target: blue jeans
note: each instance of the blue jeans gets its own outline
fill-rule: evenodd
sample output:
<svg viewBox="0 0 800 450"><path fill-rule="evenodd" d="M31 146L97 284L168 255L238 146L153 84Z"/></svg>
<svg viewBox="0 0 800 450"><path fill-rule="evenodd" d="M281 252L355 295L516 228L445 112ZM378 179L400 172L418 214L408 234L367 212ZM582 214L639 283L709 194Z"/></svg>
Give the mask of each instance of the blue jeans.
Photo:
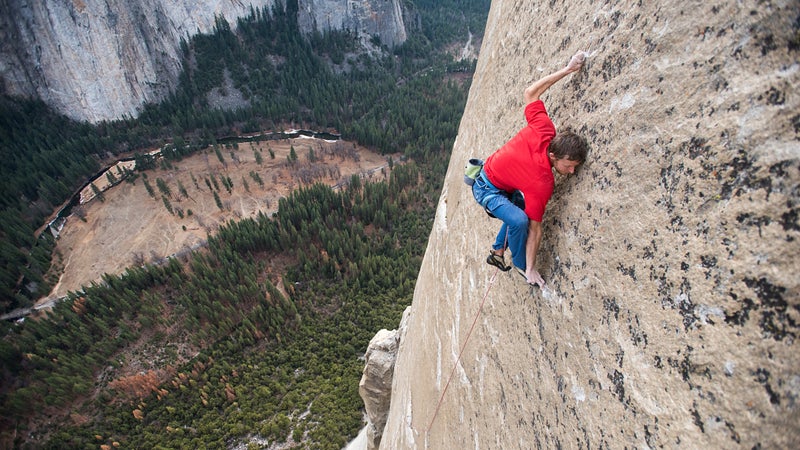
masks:
<svg viewBox="0 0 800 450"><path fill-rule="evenodd" d="M528 234L529 219L523 210L511 202L507 193L496 188L488 179L482 170L472 187L473 196L477 202L493 215L503 222L492 248L498 250L508 248L512 252L512 264L522 270L526 270L526 245Z"/></svg>

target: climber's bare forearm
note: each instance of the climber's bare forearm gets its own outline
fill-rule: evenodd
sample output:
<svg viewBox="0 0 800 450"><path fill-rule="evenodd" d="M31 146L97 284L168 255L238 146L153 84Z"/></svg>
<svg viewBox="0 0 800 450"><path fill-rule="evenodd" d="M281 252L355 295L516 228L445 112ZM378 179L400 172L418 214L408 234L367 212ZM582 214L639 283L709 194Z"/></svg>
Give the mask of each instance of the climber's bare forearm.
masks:
<svg viewBox="0 0 800 450"><path fill-rule="evenodd" d="M586 54L583 52L577 52L566 66L559 70L538 80L524 90L524 99L526 104L538 100L543 93L559 80L574 72L581 70Z"/></svg>
<svg viewBox="0 0 800 450"><path fill-rule="evenodd" d="M544 281L536 268L536 258L543 234L542 225L541 223L530 219L529 224L528 236L526 244L526 277L529 284L536 284L543 288L544 285Z"/></svg>

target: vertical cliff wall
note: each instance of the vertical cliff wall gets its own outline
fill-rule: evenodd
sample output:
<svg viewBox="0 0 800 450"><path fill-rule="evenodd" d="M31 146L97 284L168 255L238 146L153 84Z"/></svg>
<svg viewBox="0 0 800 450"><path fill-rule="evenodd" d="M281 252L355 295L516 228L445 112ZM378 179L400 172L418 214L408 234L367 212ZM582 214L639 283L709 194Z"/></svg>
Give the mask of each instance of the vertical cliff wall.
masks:
<svg viewBox="0 0 800 450"><path fill-rule="evenodd" d="M173 88L182 69L179 48L180 38L187 39L198 32L205 33L213 30L215 17L222 16L233 22L239 17L250 13L251 9L273 4L275 0L206 0L187 2L156 0L107 0L39 1L3 0L0 21L1 48L0 70L4 83L4 91L9 94L40 98L60 112L76 119L95 122L137 115L142 103L160 100Z"/></svg>
<svg viewBox="0 0 800 450"><path fill-rule="evenodd" d="M379 37L382 45L392 47L404 43L407 37L400 0L383 0L373 1L351 0L300 0L299 7L298 21L301 28L311 30L316 29L321 31L330 30L350 30L359 34L362 38L368 40L375 36Z"/></svg>
<svg viewBox="0 0 800 450"><path fill-rule="evenodd" d="M0 0L0 93L39 98L58 111L75 119L96 122L136 116L144 103L160 101L174 88L181 70L180 41L198 33L213 32L216 17L225 17L233 27L237 18L249 15L252 10L274 5L277 0L203 0L193 1L155 0L50 0L44 1ZM302 30L344 28L379 36L385 45L398 45L406 39L399 0L298 0L299 20Z"/></svg>
<svg viewBox="0 0 800 450"><path fill-rule="evenodd" d="M800 5L797 1L677 2L495 0L492 5L480 57L425 255L406 329L402 332L394 376L390 414L381 445L382 449L635 448L795 448L800 446L800 353L796 347L800 321L799 275L800 264L800 93L798 89ZM486 157L524 125L522 91L530 82L565 65L575 50L593 53L584 71L557 83L542 97L558 129L570 125L588 137L592 148L588 161L573 178L558 178L553 199L548 207L539 266L550 287L545 293L528 287L517 273L499 273L483 262L499 224L482 212L461 180L467 157ZM477 315L477 322L458 362L458 356Z"/></svg>

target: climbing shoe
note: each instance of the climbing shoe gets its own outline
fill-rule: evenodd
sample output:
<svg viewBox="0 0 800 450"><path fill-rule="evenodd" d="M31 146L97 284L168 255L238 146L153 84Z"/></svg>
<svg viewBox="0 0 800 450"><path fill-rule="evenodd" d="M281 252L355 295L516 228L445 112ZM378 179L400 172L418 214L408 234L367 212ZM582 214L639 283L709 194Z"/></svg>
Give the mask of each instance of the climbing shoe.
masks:
<svg viewBox="0 0 800 450"><path fill-rule="evenodd" d="M496 267L502 271L508 271L513 267L509 266L506 266L504 260L503 256L495 253L494 251L490 251L490 253L486 260L487 263L491 265Z"/></svg>

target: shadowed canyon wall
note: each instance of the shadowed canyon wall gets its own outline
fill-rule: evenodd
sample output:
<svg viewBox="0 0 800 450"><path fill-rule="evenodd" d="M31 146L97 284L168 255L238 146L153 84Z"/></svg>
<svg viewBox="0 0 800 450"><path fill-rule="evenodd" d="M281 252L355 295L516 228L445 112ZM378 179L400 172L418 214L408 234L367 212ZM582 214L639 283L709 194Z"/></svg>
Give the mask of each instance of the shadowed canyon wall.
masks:
<svg viewBox="0 0 800 450"><path fill-rule="evenodd" d="M495 0L492 5L478 64L408 317L401 330L388 420L381 449L642 448L799 448L800 442L800 353L795 345L800 329L800 223L800 93L798 89L800 5L797 1L683 2ZM584 69L556 84L542 97L558 130L570 125L590 140L591 156L575 177L559 178L545 217L538 267L549 284L545 291L529 288L517 273L501 273L483 262L500 223L483 213L462 181L464 162L470 157L487 157L524 125L522 91L529 83L565 65L578 49L592 53Z"/></svg>
<svg viewBox="0 0 800 450"><path fill-rule="evenodd" d="M0 73L5 93L41 99L59 112L75 119L95 122L137 115L142 103L163 99L176 84L181 71L180 40L195 34L212 32L218 15L235 24L236 18L250 13L251 3L254 9L273 4L273 0L258 0L243 2L235 0L203 0L196 2L181 2L158 0L106 0L41 1L3 0L0 4L0 34L3 39L0 45Z"/></svg>
<svg viewBox="0 0 800 450"><path fill-rule="evenodd" d="M143 103L159 101L174 89L181 71L180 39L189 40L195 33L213 33L216 17L224 17L234 29L237 18L247 16L255 9L270 8L278 1L285 5L285 0L196 0L186 1L164 0L46 0L42 1L0 0L0 93L41 99L59 112L75 119L93 122L137 116ZM405 42L406 32L399 0L298 0L298 21L303 31L337 29L349 29L363 33L363 41L377 35L383 44L392 46Z"/></svg>

